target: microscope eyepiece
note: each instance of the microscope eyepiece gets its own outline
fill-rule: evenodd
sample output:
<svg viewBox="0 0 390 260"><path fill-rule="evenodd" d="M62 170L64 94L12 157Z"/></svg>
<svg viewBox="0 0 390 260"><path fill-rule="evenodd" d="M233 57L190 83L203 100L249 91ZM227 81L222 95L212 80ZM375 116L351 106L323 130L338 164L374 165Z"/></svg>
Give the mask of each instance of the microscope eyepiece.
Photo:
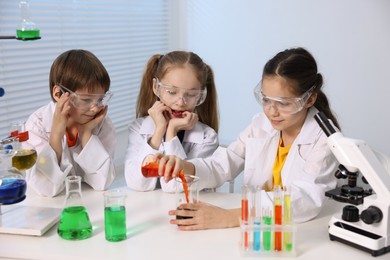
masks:
<svg viewBox="0 0 390 260"><path fill-rule="evenodd" d="M328 137L336 132L336 131L333 125L332 125L330 120L326 117L325 113L321 112L318 112L314 117L317 122L327 136Z"/></svg>

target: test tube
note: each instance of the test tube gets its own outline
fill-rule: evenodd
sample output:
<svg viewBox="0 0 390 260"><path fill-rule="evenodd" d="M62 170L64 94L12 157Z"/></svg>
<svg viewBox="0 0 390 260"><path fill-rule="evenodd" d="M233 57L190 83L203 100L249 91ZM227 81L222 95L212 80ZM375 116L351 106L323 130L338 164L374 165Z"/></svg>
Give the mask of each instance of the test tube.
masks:
<svg viewBox="0 0 390 260"><path fill-rule="evenodd" d="M282 225L282 202L281 204L282 194L281 187L279 186L275 186L274 189L274 224L277 225ZM278 231L275 231L274 243L275 251L282 251L282 232Z"/></svg>
<svg viewBox="0 0 390 260"><path fill-rule="evenodd" d="M263 245L264 251L270 251L271 249L271 227L270 227L272 223L272 210L268 209L270 208L264 208L262 212L262 216L264 228L263 235Z"/></svg>
<svg viewBox="0 0 390 260"><path fill-rule="evenodd" d="M261 247L261 234L260 230L261 218L261 190L262 190L260 186L257 186L255 190L254 199L253 199L255 207L254 212L255 210L254 217L254 224L253 243L253 250L256 251L260 251Z"/></svg>
<svg viewBox="0 0 390 260"><path fill-rule="evenodd" d="M246 185L242 187L242 191L241 210L241 219L243 226L244 224L246 228L247 227L249 223L248 220L248 216L249 214L248 209L249 211L248 204L248 199L250 190L248 186L247 187ZM245 229L245 231L243 233L243 239L242 237L243 245L244 249L247 250L249 249L249 237L247 229Z"/></svg>
<svg viewBox="0 0 390 260"><path fill-rule="evenodd" d="M290 225L291 223L291 202L290 189L286 187L284 189L284 198L283 196L284 204L283 221L285 225ZM292 236L291 232L284 232L283 241L284 241L284 245L283 249L286 251L291 251L293 246L292 243Z"/></svg>

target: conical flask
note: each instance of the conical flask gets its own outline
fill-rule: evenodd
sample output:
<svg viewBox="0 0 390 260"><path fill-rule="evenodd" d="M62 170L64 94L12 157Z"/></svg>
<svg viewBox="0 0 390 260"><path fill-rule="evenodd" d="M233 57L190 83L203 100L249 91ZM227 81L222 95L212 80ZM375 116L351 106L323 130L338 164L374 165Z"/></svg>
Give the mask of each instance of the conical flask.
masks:
<svg viewBox="0 0 390 260"><path fill-rule="evenodd" d="M19 2L20 14L21 19L16 30L17 38L19 40L27 41L28 40L36 40L41 38L40 35L40 31L36 24L32 21L30 19L29 14L30 16L29 9L29 4L28 0L22 0Z"/></svg>
<svg viewBox="0 0 390 260"><path fill-rule="evenodd" d="M88 238L92 235L92 227L87 210L86 209L82 200L81 187L81 176L68 176L65 181L66 187L66 199L64 208L61 215L60 221L57 232L63 239L72 240L80 240Z"/></svg>

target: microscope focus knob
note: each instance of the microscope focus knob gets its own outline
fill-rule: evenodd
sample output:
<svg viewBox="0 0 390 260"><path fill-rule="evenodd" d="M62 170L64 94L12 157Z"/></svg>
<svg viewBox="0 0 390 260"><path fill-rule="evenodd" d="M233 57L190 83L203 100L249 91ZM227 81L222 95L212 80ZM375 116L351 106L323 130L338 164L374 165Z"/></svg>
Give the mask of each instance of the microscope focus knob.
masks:
<svg viewBox="0 0 390 260"><path fill-rule="evenodd" d="M369 206L367 209L363 210L360 217L363 222L367 224L379 223L382 219L383 218L383 214L381 210L378 207L374 206Z"/></svg>
<svg viewBox="0 0 390 260"><path fill-rule="evenodd" d="M359 209L356 207L352 205L348 205L343 208L342 217L342 219L345 221L351 222L355 222L359 221Z"/></svg>

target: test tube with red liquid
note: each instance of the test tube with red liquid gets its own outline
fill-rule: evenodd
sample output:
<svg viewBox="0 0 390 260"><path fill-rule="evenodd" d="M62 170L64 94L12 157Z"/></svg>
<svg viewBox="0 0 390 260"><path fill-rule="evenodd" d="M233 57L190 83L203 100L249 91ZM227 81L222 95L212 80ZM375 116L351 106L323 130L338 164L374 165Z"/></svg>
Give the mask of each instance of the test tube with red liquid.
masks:
<svg viewBox="0 0 390 260"><path fill-rule="evenodd" d="M281 187L279 186L275 186L274 189L274 224L277 225L282 225L282 219L283 215L282 210L282 204L281 202L282 198L282 194ZM275 231L274 245L275 251L282 251L282 232L278 231L276 233Z"/></svg>
<svg viewBox="0 0 390 260"><path fill-rule="evenodd" d="M242 191L241 210L241 218L242 224L248 226L249 224L249 204L250 188L246 185L242 187ZM249 235L248 231L244 231L246 232L243 232L243 239L242 237L243 245L244 249L247 250L249 249Z"/></svg>

